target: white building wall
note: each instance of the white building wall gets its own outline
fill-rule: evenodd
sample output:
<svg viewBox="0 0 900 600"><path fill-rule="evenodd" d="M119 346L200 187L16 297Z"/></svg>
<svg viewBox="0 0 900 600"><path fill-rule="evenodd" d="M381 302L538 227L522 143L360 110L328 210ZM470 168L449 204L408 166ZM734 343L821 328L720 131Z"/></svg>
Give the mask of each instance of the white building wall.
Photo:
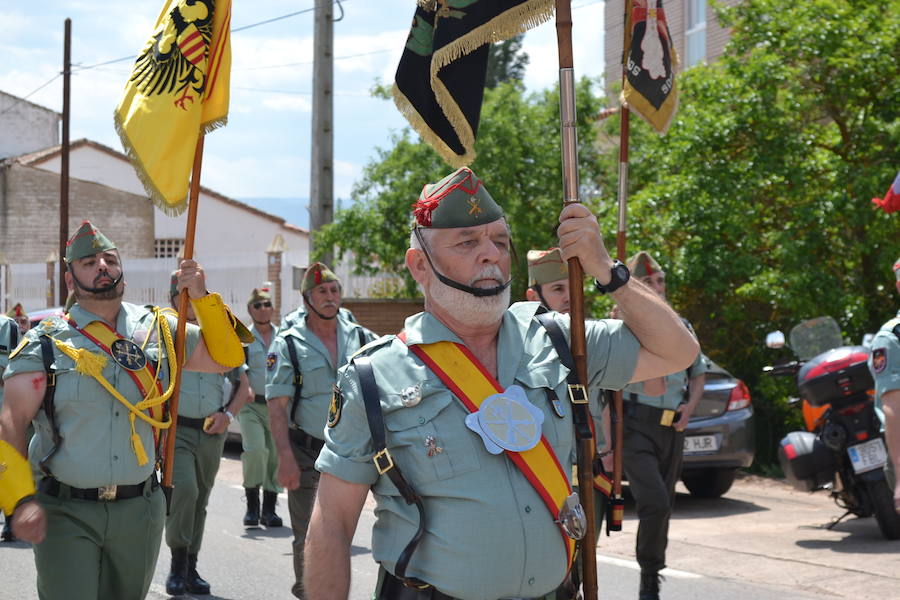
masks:
<svg viewBox="0 0 900 600"><path fill-rule="evenodd" d="M60 114L0 91L0 158L24 154L59 144L59 123L61 119Z"/></svg>
<svg viewBox="0 0 900 600"><path fill-rule="evenodd" d="M262 255L277 234L281 234L288 248L283 259L284 263L302 266L307 264L309 249L309 235L304 231L291 227L284 227L277 221L222 200L201 190L198 211L198 224L193 255L201 260L213 256L223 256L248 253ZM74 147L70 154L70 173L72 177L100 183L107 186L140 195L147 195L130 162L90 145ZM155 238L185 238L187 211L176 217L171 217L159 210L154 210ZM33 166L58 173L60 169L60 156L54 156Z"/></svg>

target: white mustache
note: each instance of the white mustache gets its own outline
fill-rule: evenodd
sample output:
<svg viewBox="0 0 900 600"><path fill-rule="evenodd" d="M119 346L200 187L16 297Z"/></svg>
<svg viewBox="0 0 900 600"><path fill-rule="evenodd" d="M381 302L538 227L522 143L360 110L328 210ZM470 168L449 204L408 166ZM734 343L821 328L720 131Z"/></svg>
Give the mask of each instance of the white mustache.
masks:
<svg viewBox="0 0 900 600"><path fill-rule="evenodd" d="M473 286L477 281L487 279L494 279L500 284L504 283L502 270L496 265L487 265L474 277L470 281L468 285Z"/></svg>

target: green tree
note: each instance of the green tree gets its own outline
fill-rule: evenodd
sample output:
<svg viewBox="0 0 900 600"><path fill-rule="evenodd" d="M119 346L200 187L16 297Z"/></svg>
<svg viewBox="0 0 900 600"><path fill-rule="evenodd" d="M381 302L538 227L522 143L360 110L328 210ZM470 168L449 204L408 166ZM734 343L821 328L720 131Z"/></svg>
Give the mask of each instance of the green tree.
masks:
<svg viewBox="0 0 900 600"><path fill-rule="evenodd" d="M522 52L522 41L525 34L521 34L498 43L490 44L489 50L486 81L485 87L492 89L505 82L522 81L529 61L528 53Z"/></svg>
<svg viewBox="0 0 900 600"><path fill-rule="evenodd" d="M876 330L897 307L889 268L899 253L896 218L871 208L870 197L883 195L900 163L900 3L875 4L861 0L820 0L796 3L750 0L716 12L724 25L733 29L726 55L716 64L693 68L679 76L680 108L667 136L654 136L642 122L633 126L629 244L658 253L668 268L672 303L693 322L707 353L747 382L753 391L760 420L759 458L770 461L780 434L797 424L783 400L794 390L792 383L761 377L761 367L777 356L762 346L766 331L789 328L801 320L828 313L843 325L847 340L858 343L864 333ZM610 119L608 132L618 127L618 119Z"/></svg>
<svg viewBox="0 0 900 600"><path fill-rule="evenodd" d="M530 248L546 248L555 244L562 194L561 160L559 150L559 101L556 89L527 95L519 82L501 84L486 91L476 148L478 156L471 168L485 180L486 187L503 208L510 224L518 253L513 290L513 298L522 298L526 284L525 252ZM354 268L359 272L372 274L381 271L403 276L406 282L405 295L414 296L419 292L403 266L411 228L411 207L418 197L424 184L436 181L451 171L432 149L405 128L392 136L390 149L379 149L351 191L352 206L335 214L335 222L323 228L317 238L317 247L335 247L339 259L352 252ZM581 158L581 180L584 198L602 198L610 192L601 185L601 162L593 140L595 136L592 116L597 114L601 101L594 91L594 84L586 78L577 85L578 124Z"/></svg>

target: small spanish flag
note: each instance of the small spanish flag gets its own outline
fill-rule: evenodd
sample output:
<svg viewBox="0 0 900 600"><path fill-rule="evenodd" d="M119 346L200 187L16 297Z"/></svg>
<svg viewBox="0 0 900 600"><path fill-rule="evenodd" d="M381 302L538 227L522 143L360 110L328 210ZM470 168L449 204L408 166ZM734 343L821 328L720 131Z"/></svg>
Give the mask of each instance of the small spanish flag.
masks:
<svg viewBox="0 0 900 600"><path fill-rule="evenodd" d="M231 0L167 0L157 20L155 29L139 55L114 116L116 129L124 147L150 197L159 208L171 216L179 214L185 209L188 188L198 137L225 124L227 120L231 58L230 41Z"/></svg>
<svg viewBox="0 0 900 600"><path fill-rule="evenodd" d="M623 49L624 82L621 96L622 102L644 119L659 133L665 134L677 108L677 95L675 77L677 58L667 23L662 0L625 0L625 37Z"/></svg>

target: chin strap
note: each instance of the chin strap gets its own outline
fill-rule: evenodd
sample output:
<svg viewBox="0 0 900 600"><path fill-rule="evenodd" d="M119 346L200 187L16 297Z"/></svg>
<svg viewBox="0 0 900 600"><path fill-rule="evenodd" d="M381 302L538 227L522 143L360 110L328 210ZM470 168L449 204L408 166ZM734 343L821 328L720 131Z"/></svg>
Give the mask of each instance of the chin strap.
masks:
<svg viewBox="0 0 900 600"><path fill-rule="evenodd" d="M329 317L325 316L316 309L311 302L308 297L304 295L304 299L307 307L313 312L320 318L324 320L331 320L336 318L340 311L340 306L334 316Z"/></svg>
<svg viewBox="0 0 900 600"><path fill-rule="evenodd" d="M124 276L124 269L117 278L111 283L105 286L94 288L84 286L78 279L72 272L72 279L79 288L90 293L99 294L105 293L114 289L122 280Z"/></svg>
<svg viewBox="0 0 900 600"><path fill-rule="evenodd" d="M447 277L438 271L434 265L418 227L414 228L414 232L422 248L430 267L437 278L443 283L448 286L470 294L476 297L486 297L498 295L504 291L512 283L512 277L504 283L498 286L487 288L476 288L453 280Z"/></svg>

